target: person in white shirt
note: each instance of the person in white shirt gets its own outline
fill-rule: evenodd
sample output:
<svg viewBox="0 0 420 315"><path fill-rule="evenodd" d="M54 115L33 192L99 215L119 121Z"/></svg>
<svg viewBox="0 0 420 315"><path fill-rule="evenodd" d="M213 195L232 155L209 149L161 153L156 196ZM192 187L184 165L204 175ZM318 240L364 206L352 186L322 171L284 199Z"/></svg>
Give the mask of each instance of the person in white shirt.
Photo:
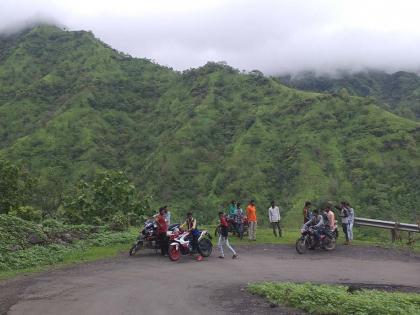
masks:
<svg viewBox="0 0 420 315"><path fill-rule="evenodd" d="M273 233L275 237L279 236L280 238L282 235L282 231L280 225L280 219L281 219L279 207L275 205L275 202L273 201L271 202L271 206L268 210L269 215L269 219L273 229Z"/></svg>
<svg viewBox="0 0 420 315"><path fill-rule="evenodd" d="M355 215L354 210L349 203L350 202L346 202L345 206L348 211L348 229L347 231L348 233L349 242L350 244L353 239L353 228Z"/></svg>

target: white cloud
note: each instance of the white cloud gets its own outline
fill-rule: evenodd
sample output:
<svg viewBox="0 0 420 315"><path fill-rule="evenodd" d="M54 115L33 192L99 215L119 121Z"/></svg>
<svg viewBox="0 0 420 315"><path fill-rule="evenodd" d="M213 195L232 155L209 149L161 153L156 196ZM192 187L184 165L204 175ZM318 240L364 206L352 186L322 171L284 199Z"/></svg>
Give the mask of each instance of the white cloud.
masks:
<svg viewBox="0 0 420 315"><path fill-rule="evenodd" d="M326 0L312 1L308 0L262 1L240 0L226 1L171 0L163 1L138 1L121 0L117 1L79 0L0 0L0 31L8 27L36 17L49 18L58 21L72 29L92 30L97 36L117 49L139 57L146 57L177 69L201 66L208 60L218 61L223 60L235 67L246 70L259 69L267 73L304 70L331 71L335 69L360 69L366 67L377 68L392 71L401 69L416 71L420 69L420 20L416 17L420 9L420 2L404 0L396 1Z"/></svg>

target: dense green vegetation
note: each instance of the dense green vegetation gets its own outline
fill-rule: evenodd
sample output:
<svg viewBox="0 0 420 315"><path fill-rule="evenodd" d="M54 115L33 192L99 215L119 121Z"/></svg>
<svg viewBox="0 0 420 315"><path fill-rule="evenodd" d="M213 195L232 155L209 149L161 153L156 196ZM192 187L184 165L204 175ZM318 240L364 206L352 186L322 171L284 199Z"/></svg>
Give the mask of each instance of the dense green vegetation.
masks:
<svg viewBox="0 0 420 315"><path fill-rule="evenodd" d="M0 203L0 211L8 212L27 205L42 211L43 218L54 217L76 223L100 223L99 219L108 222L114 216L124 225L123 218L133 213L139 215L164 204L170 204L175 217L192 209L202 223L212 221L220 205L231 199L256 199L260 218L264 220L270 199L278 200L286 216L287 224L294 226L301 222L301 208L305 200L350 200L359 216L414 221L419 216L420 164L419 148L420 123L389 113L370 98L350 96L346 93L330 94L310 93L289 88L257 71L242 73L222 63L209 63L202 67L180 73L143 59L137 59L116 51L97 39L89 32L67 32L53 26L42 25L18 34L0 39L0 159L13 162L23 173L18 179L28 174L37 182L26 190L27 180L11 183L20 189L31 192L27 198L21 193L17 199ZM137 197L136 201L103 199L110 191L100 183L103 170L112 178L119 169L128 177L124 185L127 198ZM0 179L0 190L11 188ZM128 187L131 182L135 184L136 194ZM3 169L8 169L10 162L3 162Z"/></svg>
<svg viewBox="0 0 420 315"><path fill-rule="evenodd" d="M57 263L81 261L88 259L92 254L91 252L92 248L105 247L111 247L116 244L124 244L124 249L133 242L136 236L136 231L115 232L106 226L76 225L65 225L58 221L54 220L45 220L42 225L28 221L12 216L0 214L0 277L8 272L25 269L36 268ZM95 256L102 257L101 252Z"/></svg>
<svg viewBox="0 0 420 315"><path fill-rule="evenodd" d="M276 78L281 82L291 87L303 90L332 93L349 93L353 95L376 98L378 105L385 109L404 117L414 120L420 120L420 76L417 74L403 71L399 71L391 74L381 71L374 71L373 70L354 73L344 72L333 75L319 75L309 72L302 73L298 75L287 75Z"/></svg>
<svg viewBox="0 0 420 315"><path fill-rule="evenodd" d="M252 292L268 298L271 302L293 307L304 310L312 314L347 314L374 315L378 314L389 315L399 314L404 315L413 314L419 314L420 310L420 294L397 293L393 293L374 290L358 290L354 292L349 292L347 286L319 284L269 283L258 283L249 285L248 289Z"/></svg>

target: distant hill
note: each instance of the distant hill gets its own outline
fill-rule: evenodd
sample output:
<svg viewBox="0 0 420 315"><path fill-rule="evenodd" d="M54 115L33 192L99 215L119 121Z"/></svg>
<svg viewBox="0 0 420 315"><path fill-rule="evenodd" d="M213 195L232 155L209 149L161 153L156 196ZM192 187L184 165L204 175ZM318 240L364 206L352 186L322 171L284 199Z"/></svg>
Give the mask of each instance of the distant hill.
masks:
<svg viewBox="0 0 420 315"><path fill-rule="evenodd" d="M33 173L63 182L68 188L81 176L88 178L98 169L123 169L144 192L153 194L156 203L168 203L180 214L192 208L202 221L214 218L220 204L232 199L256 199L260 218L265 218L270 199L277 199L285 210L286 220L300 224L302 203L306 200L350 200L361 216L411 220L418 214L420 179L419 123L383 110L381 100L348 95L354 93L352 85L346 86L349 93L326 94L300 91L281 84L278 79L269 78L256 71L244 74L222 63L209 63L200 68L177 72L144 59L133 58L113 49L96 38L89 31L69 32L53 26L43 25L0 40L0 158L24 162ZM398 108L390 103L386 107Z"/></svg>
<svg viewBox="0 0 420 315"><path fill-rule="evenodd" d="M344 88L352 95L367 97L374 97L377 101L378 105L400 116L414 120L420 121L420 77L418 74L401 71L390 74L382 71L362 71L364 72L352 73L343 72L334 76L324 75L316 75L315 73L307 72L292 76L290 75L281 76L277 78L280 82L288 86L302 90L329 93L337 93Z"/></svg>

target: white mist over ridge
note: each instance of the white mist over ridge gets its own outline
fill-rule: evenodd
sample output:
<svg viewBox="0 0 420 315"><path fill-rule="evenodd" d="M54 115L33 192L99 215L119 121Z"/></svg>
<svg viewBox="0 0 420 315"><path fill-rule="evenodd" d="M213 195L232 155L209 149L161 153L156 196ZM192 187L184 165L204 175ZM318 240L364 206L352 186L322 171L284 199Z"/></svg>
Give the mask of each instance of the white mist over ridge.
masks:
<svg viewBox="0 0 420 315"><path fill-rule="evenodd" d="M0 33L6 33L38 21L65 25L71 30L91 30L99 38L113 47L136 57L144 57L178 70L201 66L208 61L224 61L236 68L249 71L256 69L270 75L311 71L320 74L336 74L342 71L358 72L366 69L383 70L387 72L403 71L420 72L420 20L416 17L420 9L420 2L416 1L347 1L326 0L322 1L273 1L253 1L249 0L217 1L141 1L121 0L117 1L39 0L3 0L0 4Z"/></svg>

